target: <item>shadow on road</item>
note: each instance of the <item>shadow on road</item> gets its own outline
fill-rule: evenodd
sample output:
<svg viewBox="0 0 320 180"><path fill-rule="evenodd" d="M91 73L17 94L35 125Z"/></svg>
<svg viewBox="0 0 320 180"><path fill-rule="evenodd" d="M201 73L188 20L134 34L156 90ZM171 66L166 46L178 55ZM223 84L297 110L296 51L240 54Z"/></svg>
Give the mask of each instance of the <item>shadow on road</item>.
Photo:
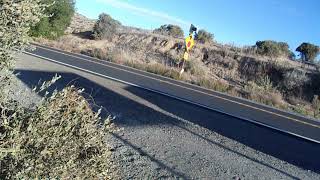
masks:
<svg viewBox="0 0 320 180"><path fill-rule="evenodd" d="M179 117L228 137L255 149L300 167L320 173L319 161L320 163L319 155L320 149L319 145L311 143L264 128L226 115L202 108L170 98L130 86L126 86L126 90L137 96L142 98L151 103ZM219 147L255 162L273 169L293 179L297 178L285 172L265 163L235 151L216 142L210 140L185 128L179 119L168 116L160 112L154 110L122 95L76 74L68 73L62 73L58 72L63 78L56 83L50 90L51 92L55 89L60 90L68 85L74 85L79 88L85 88L85 92L92 103L105 107L109 111L114 114L121 114L121 116L115 120L115 124L128 125L133 125L123 119L127 118L134 119L139 121L141 125L170 124L170 125L177 126L184 130L189 132ZM29 70L15 70L20 74L18 78L27 85L32 88L38 84L39 80L50 80L57 72L27 71ZM187 178L185 174L169 167L168 163L158 160L153 157L146 155L150 160L163 167L176 176ZM137 150L137 147L129 142L124 143ZM103 116L107 116L109 112L104 112Z"/></svg>
<svg viewBox="0 0 320 180"><path fill-rule="evenodd" d="M320 156L318 155L320 151L320 145L298 138L267 128L261 127L263 126L253 124L249 122L216 112L212 113L212 110L191 106L186 103L181 103L176 100L176 108L168 107L168 98L164 96L150 92L151 93L145 93L134 87L127 87L126 90L144 99L166 111L191 122L211 130L229 138L235 140L252 148L275 157L277 158L305 169L320 173Z"/></svg>
<svg viewBox="0 0 320 180"><path fill-rule="evenodd" d="M127 140L124 139L118 135L114 133L111 133L113 137L114 137L126 145L130 147L136 151L138 153L148 157L151 161L155 163L160 167L166 170L172 174L178 177L185 179L190 179L187 175L181 172L176 172L178 171L172 170L174 169L168 166L164 163L159 160L155 158L151 155L149 154L145 151L135 145L131 143Z"/></svg>

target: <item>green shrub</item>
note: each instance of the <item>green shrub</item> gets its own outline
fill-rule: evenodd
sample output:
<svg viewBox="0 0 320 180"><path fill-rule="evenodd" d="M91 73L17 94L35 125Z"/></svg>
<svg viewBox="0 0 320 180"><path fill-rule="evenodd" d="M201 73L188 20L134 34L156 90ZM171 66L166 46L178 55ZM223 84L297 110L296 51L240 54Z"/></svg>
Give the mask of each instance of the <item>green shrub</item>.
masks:
<svg viewBox="0 0 320 180"><path fill-rule="evenodd" d="M310 113L304 105L296 105L298 106L294 106L292 110L297 113L300 114L307 116L311 115L310 114Z"/></svg>
<svg viewBox="0 0 320 180"><path fill-rule="evenodd" d="M164 35L168 35L174 37L184 37L184 33L181 27L177 26L178 25L166 24L168 25L163 25L159 28L155 29L154 32L157 33Z"/></svg>
<svg viewBox="0 0 320 180"><path fill-rule="evenodd" d="M290 52L288 44L284 42L279 42L267 40L268 41L257 41L256 44L258 54L266 56L275 57L284 56L288 57L290 54Z"/></svg>
<svg viewBox="0 0 320 180"><path fill-rule="evenodd" d="M195 39L201 43L203 44L208 43L212 43L214 40L214 35L212 33L208 32L205 30L201 29L201 31L200 29Z"/></svg>
<svg viewBox="0 0 320 180"><path fill-rule="evenodd" d="M72 18L75 12L75 1L73 0L43 0L42 2L46 4L50 4L50 6L46 8L45 12L47 16L47 17L42 18L40 22L33 27L31 29L31 35L36 37L40 37L40 36L52 39L55 39L63 35L66 28L70 25L71 21Z"/></svg>
<svg viewBox="0 0 320 180"><path fill-rule="evenodd" d="M117 31L117 28L122 24L118 21L113 19L110 15L103 13L99 15L99 19L98 20L95 24L93 30L93 34L94 38L100 40L105 39L109 39L113 37Z"/></svg>
<svg viewBox="0 0 320 180"><path fill-rule="evenodd" d="M314 44L307 43L303 43L295 50L299 52L300 52L302 56L302 60L307 61L315 62L314 61L315 59L318 55L320 51L320 50L319 46L314 45Z"/></svg>

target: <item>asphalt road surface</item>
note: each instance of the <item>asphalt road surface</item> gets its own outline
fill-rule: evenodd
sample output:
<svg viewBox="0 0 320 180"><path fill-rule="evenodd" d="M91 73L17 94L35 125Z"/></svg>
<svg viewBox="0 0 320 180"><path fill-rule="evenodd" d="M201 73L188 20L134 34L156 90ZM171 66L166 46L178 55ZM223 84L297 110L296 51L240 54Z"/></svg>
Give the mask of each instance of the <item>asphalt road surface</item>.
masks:
<svg viewBox="0 0 320 180"><path fill-rule="evenodd" d="M124 177L131 177L136 178L140 176L161 177L202 178L229 178L238 177L249 179L319 179L319 156L320 148L318 143L310 141L272 129L238 118L166 96L139 88L132 85L117 82L95 74L69 68L38 58L22 54L16 70L19 74L19 79L31 88L41 80L48 80L56 73L63 75L63 80L54 87L60 89L69 84L74 84L79 87L84 87L94 100L97 105L102 105L112 114L116 117L115 123L120 127L125 127L122 132L114 134L112 138L120 144L116 148L119 156L126 160L120 163L124 169ZM84 66L86 68L100 69L93 62ZM65 56L61 57L56 53L51 58L64 60ZM138 163L144 164L144 168L139 169ZM127 79L136 77L127 75ZM129 150L122 148L130 146ZM102 72L109 71L101 68ZM123 158L123 154L130 154ZM71 60L77 62L77 58ZM308 122L314 123L311 119Z"/></svg>
<svg viewBox="0 0 320 180"><path fill-rule="evenodd" d="M77 68L77 69L93 73L98 76L105 77L114 78L118 80L127 82L131 84L189 102L211 109L258 124L300 137L310 140L314 142L320 143L320 121L310 119L291 113L287 112L239 98L233 97L196 86L149 73L144 72L131 68L99 60L78 54L69 53L42 46L39 46L32 54L46 58L49 60L57 62L67 66Z"/></svg>

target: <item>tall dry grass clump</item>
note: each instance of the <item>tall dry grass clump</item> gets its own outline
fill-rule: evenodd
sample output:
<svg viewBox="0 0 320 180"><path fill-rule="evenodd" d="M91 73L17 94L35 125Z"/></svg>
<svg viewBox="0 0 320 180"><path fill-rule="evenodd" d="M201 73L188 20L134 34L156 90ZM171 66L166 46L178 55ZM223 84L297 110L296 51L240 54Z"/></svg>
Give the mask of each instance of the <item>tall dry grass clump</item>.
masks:
<svg viewBox="0 0 320 180"><path fill-rule="evenodd" d="M217 91L222 92L227 92L230 88L229 84L226 83L222 81L210 79L202 77L203 78L201 78L195 83L198 85L202 87L203 87Z"/></svg>
<svg viewBox="0 0 320 180"><path fill-rule="evenodd" d="M247 85L244 88L244 90L247 94L245 98L256 101L257 102L272 106L279 107L285 106L284 105L284 103L282 95L276 88L274 88L272 83L269 77L267 76L266 76L259 79L255 82L256 81L249 81Z"/></svg>

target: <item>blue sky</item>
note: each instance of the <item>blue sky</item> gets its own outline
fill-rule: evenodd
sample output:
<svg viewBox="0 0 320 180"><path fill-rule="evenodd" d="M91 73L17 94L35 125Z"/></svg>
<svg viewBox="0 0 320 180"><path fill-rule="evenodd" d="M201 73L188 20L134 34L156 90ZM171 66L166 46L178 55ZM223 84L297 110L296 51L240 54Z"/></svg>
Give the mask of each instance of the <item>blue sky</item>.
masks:
<svg viewBox="0 0 320 180"><path fill-rule="evenodd" d="M105 12L126 25L149 29L153 29L158 27L163 24L176 24L180 26L187 32L191 22L192 23L213 33L217 41L223 43L233 43L236 45L253 45L258 40L274 40L287 42L294 51L296 47L303 42L308 42L320 45L320 1L316 0L265 0L200 0L194 1L182 0L76 0L76 6L78 12L90 18L96 19L100 13Z"/></svg>

